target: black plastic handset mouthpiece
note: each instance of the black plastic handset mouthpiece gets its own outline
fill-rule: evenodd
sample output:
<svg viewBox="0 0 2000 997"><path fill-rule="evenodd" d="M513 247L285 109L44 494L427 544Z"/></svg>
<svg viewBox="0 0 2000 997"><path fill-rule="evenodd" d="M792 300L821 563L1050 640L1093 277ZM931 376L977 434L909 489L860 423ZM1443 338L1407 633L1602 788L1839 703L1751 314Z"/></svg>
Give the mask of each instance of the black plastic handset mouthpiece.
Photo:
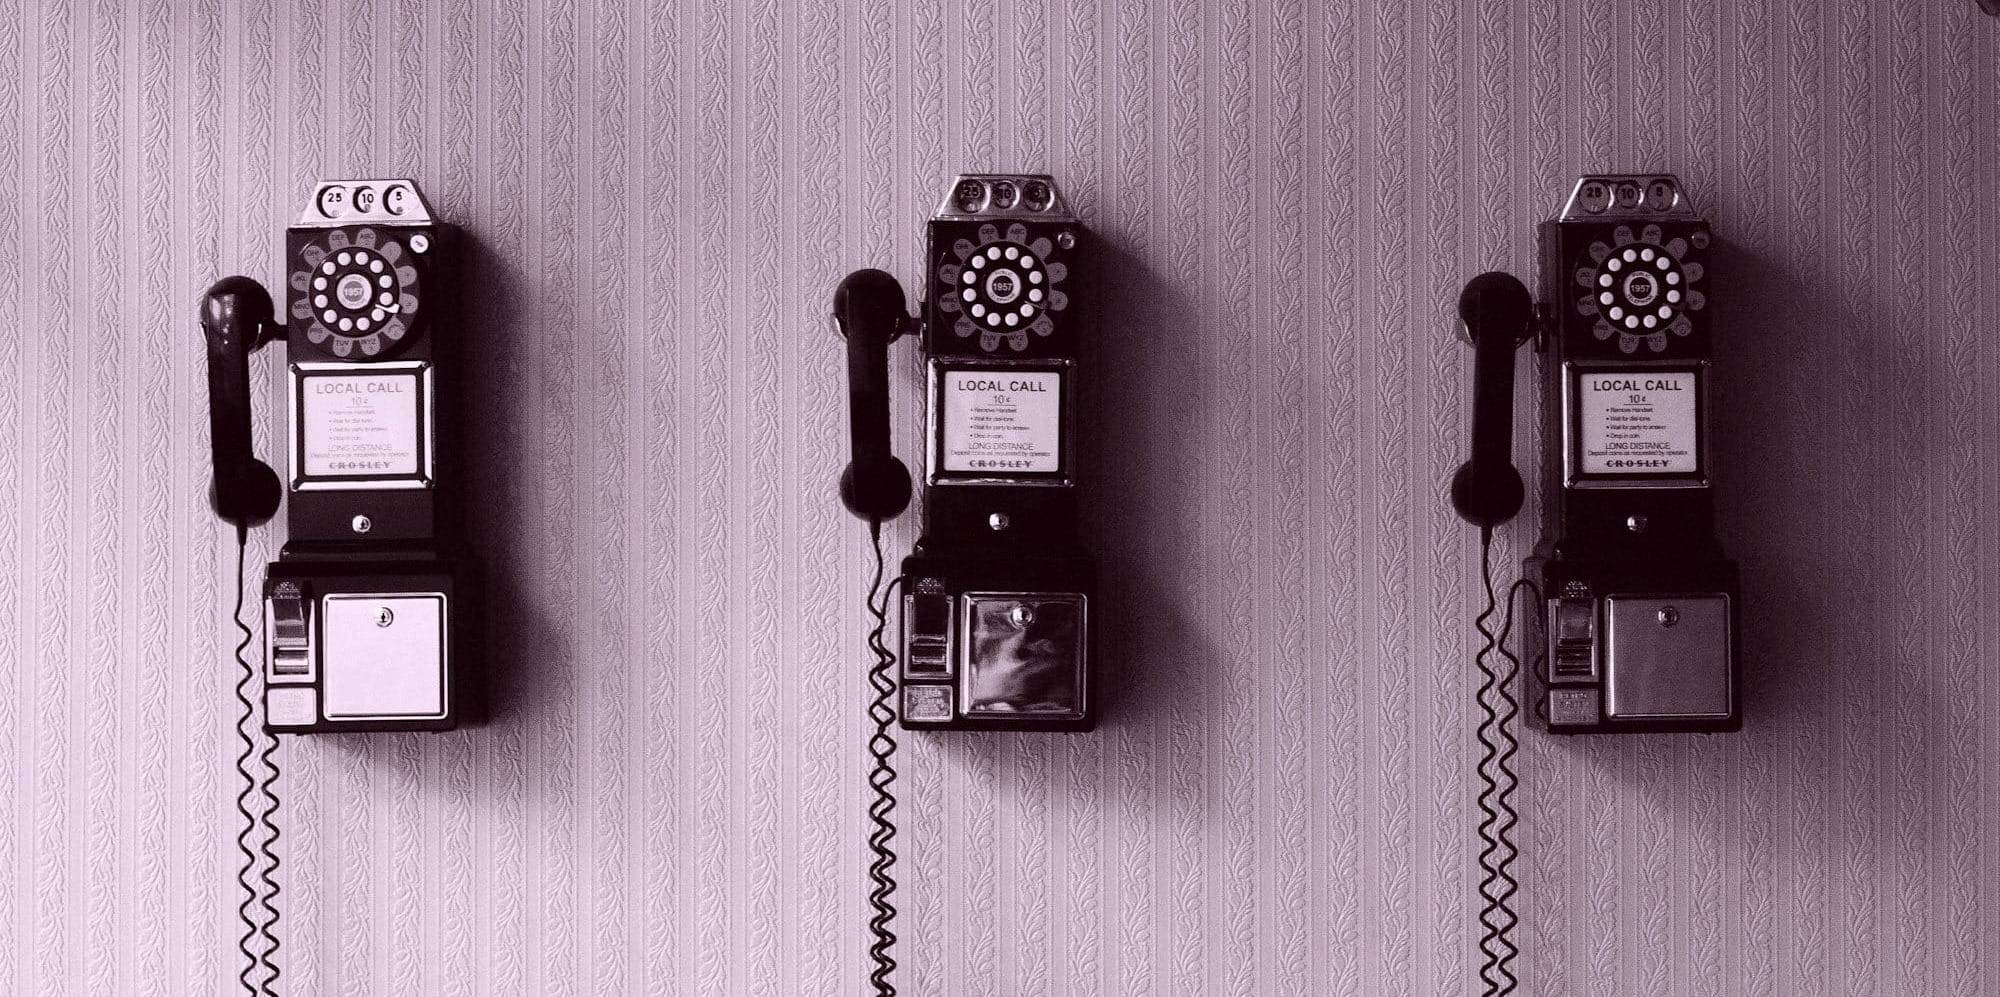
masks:
<svg viewBox="0 0 2000 997"><path fill-rule="evenodd" d="M1523 482L1511 462L1512 416L1515 352L1532 334L1534 317L1532 299L1524 285L1510 274L1495 271L1479 275L1467 284L1459 297L1458 314L1476 351L1473 397L1472 458L1458 468L1451 481L1451 500L1460 517L1488 529L1510 520L1519 510L1524 498Z"/></svg>
<svg viewBox="0 0 2000 997"><path fill-rule="evenodd" d="M842 501L852 513L873 523L896 517L907 507L912 491L911 477L905 465L890 452L887 345L899 335L905 317L903 289L893 276L880 270L866 269L852 272L840 283L833 300L833 317L847 344L850 415L851 460L838 483Z"/></svg>
<svg viewBox="0 0 2000 997"><path fill-rule="evenodd" d="M278 508L283 487L274 471L252 454L248 355L276 335L272 300L264 288L249 277L231 276L216 282L201 296L199 318L206 343L213 471L210 500L218 516L245 529L269 520Z"/></svg>

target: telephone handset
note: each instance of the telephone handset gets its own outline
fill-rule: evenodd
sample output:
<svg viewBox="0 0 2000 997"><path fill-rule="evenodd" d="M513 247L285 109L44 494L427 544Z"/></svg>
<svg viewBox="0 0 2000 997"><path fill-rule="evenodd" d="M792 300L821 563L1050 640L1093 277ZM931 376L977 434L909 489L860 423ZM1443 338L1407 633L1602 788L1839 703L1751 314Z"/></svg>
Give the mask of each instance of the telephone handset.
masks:
<svg viewBox="0 0 2000 997"><path fill-rule="evenodd" d="M839 488L843 503L854 514L873 523L895 518L907 507L913 488L907 467L890 451L887 351L889 343L900 336L905 322L903 289L893 276L879 270L869 269L853 272L840 285L834 297L834 317L837 329L846 340L850 405L851 460L840 479Z"/></svg>
<svg viewBox="0 0 2000 997"><path fill-rule="evenodd" d="M900 512L909 497L909 476L888 450L886 345L914 324L924 357L928 387L922 537L902 565L902 627L896 715L903 728L1080 732L1094 726L1089 609L1095 592L1093 566L1077 537L1076 394L1082 327L1071 300L1082 228L1048 176L960 175L928 225L923 320L907 318L901 286L889 274L869 269L850 274L834 295L835 320L848 345L853 459L840 481L847 508L875 524Z"/></svg>
<svg viewBox="0 0 2000 997"><path fill-rule="evenodd" d="M392 179L322 182L288 235L285 319L288 473L283 482L251 454L247 354L278 335L270 297L255 280L239 276L219 280L201 300L200 319L207 336L216 511L243 528L274 515L281 488L287 492L287 541L264 575L264 725L268 731L290 733L451 729L463 719L468 703L463 675L476 632L475 563L461 548L457 487L448 458L458 441L450 405L458 360L448 335L441 292L450 270L453 231L436 219L413 181Z"/></svg>
<svg viewBox="0 0 2000 997"><path fill-rule="evenodd" d="M210 406L212 469L210 501L218 516L245 529L265 523L277 512L283 489L274 470L252 453L252 444L248 355L277 336L269 294L250 278L236 276L219 280L203 295L198 316L205 336Z"/></svg>
<svg viewBox="0 0 2000 997"><path fill-rule="evenodd" d="M1457 513L1468 521L1487 530L1512 519L1524 501L1524 485L1511 460L1513 390L1516 349L1533 337L1534 317L1531 297L1519 280L1504 272L1488 272L1473 279L1462 292L1457 306L1464 335L1475 347L1473 453L1452 478L1450 493Z"/></svg>

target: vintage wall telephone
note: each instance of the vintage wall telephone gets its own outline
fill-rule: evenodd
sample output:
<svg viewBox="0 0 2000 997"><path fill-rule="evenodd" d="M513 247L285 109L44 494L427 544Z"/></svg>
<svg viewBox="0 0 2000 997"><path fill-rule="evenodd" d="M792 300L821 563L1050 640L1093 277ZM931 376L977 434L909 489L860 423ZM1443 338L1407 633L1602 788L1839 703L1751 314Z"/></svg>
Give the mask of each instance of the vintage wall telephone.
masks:
<svg viewBox="0 0 2000 997"><path fill-rule="evenodd" d="M838 484L843 504L870 524L877 562L867 604L877 623L869 642L875 653L871 788L871 983L877 995L893 995L893 784L891 720L907 729L1083 731L1095 725L1090 617L1095 568L1079 542L1075 438L1077 369L1083 330L1074 299L1082 228L1047 175L960 175L927 228L923 319L907 317L903 292L895 278L877 269L852 272L835 291L832 317L848 351L852 458ZM922 537L885 590L880 525L904 511L912 494L912 479L889 445L887 345L908 330L917 332L926 362L926 423ZM893 589L903 585L900 640L894 648L884 638Z"/></svg>
<svg viewBox="0 0 2000 997"><path fill-rule="evenodd" d="M1081 731L1093 726L1089 613L1095 573L1078 540L1075 453L1076 369L1081 333L1073 301L1075 252L1083 233L1048 176L961 176L928 227L925 319L916 323L927 371L926 464L922 492L924 527L914 553L904 560L899 719L904 728ZM910 327L900 285L880 270L851 273L835 294L834 317L848 348L853 459L841 478L842 499L855 514L876 523L899 514L912 491L908 473L889 451L886 346Z"/></svg>
<svg viewBox="0 0 2000 997"><path fill-rule="evenodd" d="M451 237L410 180L323 182L287 238L288 272L284 333L287 349L289 534L278 561L268 566L264 588L265 651L263 669L265 726L274 733L451 729L465 713L465 683L457 678L475 633L471 560L459 550L457 488L447 459L456 444L450 404L454 354L440 319ZM241 276L222 279L203 296L200 318L207 342L216 512L245 529L274 515L280 499L278 478L251 452L247 354L278 336L270 297L257 282Z"/></svg>
<svg viewBox="0 0 2000 997"><path fill-rule="evenodd" d="M1585 176L1542 234L1544 320L1535 324L1524 294L1505 274L1484 274L1466 287L1466 329L1478 348L1473 458L1453 482L1453 500L1466 519L1490 529L1519 509L1521 484L1504 462L1511 426L1511 369L1513 348L1535 333L1552 354L1544 384L1562 450L1547 462L1550 506L1544 539L1527 567L1542 596L1532 715L1552 732L1727 731L1741 727L1737 570L1715 539L1708 407L1712 332L1707 300L1709 232L1673 176Z"/></svg>
<svg viewBox="0 0 2000 997"><path fill-rule="evenodd" d="M1486 603L1476 623L1486 642L1476 657L1483 674L1480 774L1483 978L1491 995L1512 992L1512 862L1514 718L1521 705L1510 689L1519 662L1507 647L1516 592L1526 589L1533 605L1528 711L1550 732L1565 733L1730 731L1741 727L1737 570L1713 536L1708 391L1712 347L1707 275L1711 234L1672 175L1582 177L1555 219L1542 227L1542 309L1537 310L1522 282L1502 272L1483 273L1467 284L1458 303L1463 330L1475 347L1473 454L1451 480L1450 496L1459 515L1480 527ZM1561 450L1545 462L1550 497L1545 536L1506 597L1504 623L1492 626L1499 607L1490 560L1492 530L1518 513L1524 498L1523 480L1510 463L1514 353L1532 339L1552 354L1543 381Z"/></svg>
<svg viewBox="0 0 2000 997"><path fill-rule="evenodd" d="M478 630L475 561L461 547L455 453L455 362L443 298L451 275L452 230L437 221L415 184L407 179L321 182L300 221L287 231L286 385L289 411L287 483L252 453L248 354L281 334L270 295L250 277L230 276L212 285L199 302L209 377L214 509L237 530L239 577L248 529L269 520L289 493L288 540L264 574L262 666L244 656L254 638L238 607L242 755L237 766L247 785L236 801L244 820L240 882L244 890L241 983L248 994L270 994L277 980L275 733L447 730L468 718L467 669ZM262 686L263 747L251 735L257 679Z"/></svg>

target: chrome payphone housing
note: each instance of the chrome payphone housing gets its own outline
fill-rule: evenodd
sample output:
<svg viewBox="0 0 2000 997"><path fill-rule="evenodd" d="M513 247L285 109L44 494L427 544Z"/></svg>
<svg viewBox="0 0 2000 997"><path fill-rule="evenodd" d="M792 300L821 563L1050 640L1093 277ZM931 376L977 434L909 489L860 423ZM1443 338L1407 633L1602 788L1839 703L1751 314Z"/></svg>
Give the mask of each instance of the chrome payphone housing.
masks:
<svg viewBox="0 0 2000 997"><path fill-rule="evenodd" d="M451 729L465 719L468 689L463 677L477 634L476 565L460 546L455 423L456 354L446 314L455 231L437 219L412 180L323 181L286 239L287 282L281 316L286 332L288 540L264 579L265 728L276 733Z"/></svg>
<svg viewBox="0 0 2000 997"><path fill-rule="evenodd" d="M1091 610L1095 593L1094 568L1079 540L1075 432L1078 359L1084 330L1079 315L1077 261L1086 234L1049 176L976 174L958 176L927 228L921 342L926 368L926 452L922 479L923 535L905 561L898 716L904 728L1081 731L1093 727Z"/></svg>
<svg viewBox="0 0 2000 997"><path fill-rule="evenodd" d="M1552 732L1730 731L1742 726L1738 572L1714 536L1709 408L1712 314L1708 300L1710 231L1673 175L1588 175L1577 182L1558 216L1541 229L1545 348L1555 377L1544 378L1563 458L1552 463L1545 538L1526 567L1544 595L1532 715Z"/></svg>

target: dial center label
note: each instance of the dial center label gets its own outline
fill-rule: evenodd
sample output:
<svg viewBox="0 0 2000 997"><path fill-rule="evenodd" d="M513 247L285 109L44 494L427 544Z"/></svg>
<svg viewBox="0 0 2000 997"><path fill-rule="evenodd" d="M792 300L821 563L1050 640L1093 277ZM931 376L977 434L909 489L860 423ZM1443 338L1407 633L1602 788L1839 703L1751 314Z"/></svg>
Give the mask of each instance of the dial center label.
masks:
<svg viewBox="0 0 2000 997"><path fill-rule="evenodd" d="M1061 471L1062 374L1052 371L970 370L959 369L941 371L941 470L948 472L968 472L994 476L1056 473Z"/></svg>
<svg viewBox="0 0 2000 997"><path fill-rule="evenodd" d="M1578 375L1577 390L1581 428L1580 472L1589 474L1691 474L1699 472L1698 379L1697 372L1648 370L1631 372L1585 372Z"/></svg>
<svg viewBox="0 0 2000 997"><path fill-rule="evenodd" d="M301 388L300 426L302 471L309 476L411 476L420 473L420 380L415 373L316 376L304 378Z"/></svg>

